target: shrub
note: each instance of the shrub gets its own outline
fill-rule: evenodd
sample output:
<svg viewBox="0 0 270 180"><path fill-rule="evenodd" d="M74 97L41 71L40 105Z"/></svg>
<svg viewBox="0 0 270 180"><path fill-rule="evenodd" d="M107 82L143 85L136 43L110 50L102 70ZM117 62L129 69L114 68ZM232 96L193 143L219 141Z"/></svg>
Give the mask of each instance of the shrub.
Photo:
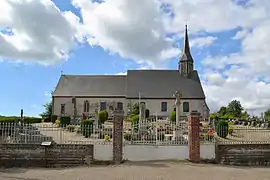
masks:
<svg viewBox="0 0 270 180"><path fill-rule="evenodd" d="M176 112L174 111L172 111L170 115L170 121L172 122L176 122Z"/></svg>
<svg viewBox="0 0 270 180"><path fill-rule="evenodd" d="M225 120L220 120L217 125L216 132L217 130L217 134L219 137L226 138L228 134L228 122L224 121Z"/></svg>
<svg viewBox="0 0 270 180"><path fill-rule="evenodd" d="M71 118L68 116L64 116L60 118L60 125L64 127L65 127L65 126L70 124Z"/></svg>
<svg viewBox="0 0 270 180"><path fill-rule="evenodd" d="M204 140L210 141L214 138L214 134L204 134Z"/></svg>
<svg viewBox="0 0 270 180"><path fill-rule="evenodd" d="M99 112L98 115L98 120L100 124L102 124L106 121L108 120L108 112L105 110L103 110Z"/></svg>
<svg viewBox="0 0 270 180"><path fill-rule="evenodd" d="M124 139L128 141L131 141L131 136L132 138L131 133L125 133L124 135Z"/></svg>
<svg viewBox="0 0 270 180"><path fill-rule="evenodd" d="M81 132L83 135L84 136L87 138L91 136L93 129L93 121L91 120L85 120L81 122Z"/></svg>
<svg viewBox="0 0 270 180"><path fill-rule="evenodd" d="M55 124L59 126L60 124L60 120L58 118L55 122Z"/></svg>
<svg viewBox="0 0 270 180"><path fill-rule="evenodd" d="M75 130L75 125L69 125L68 124L67 129L69 132L74 132Z"/></svg>
<svg viewBox="0 0 270 180"><path fill-rule="evenodd" d="M140 116L138 115L133 115L131 119L133 125L136 124L140 123L139 122L139 120Z"/></svg>
<svg viewBox="0 0 270 180"><path fill-rule="evenodd" d="M229 124L227 125L234 125L235 123L231 121L227 123Z"/></svg>
<svg viewBox="0 0 270 180"><path fill-rule="evenodd" d="M25 123L41 123L42 122L42 118L26 117L23 119L24 124Z"/></svg>
<svg viewBox="0 0 270 180"><path fill-rule="evenodd" d="M150 113L149 109L146 109L145 112L145 118L149 118L150 114Z"/></svg>
<svg viewBox="0 0 270 180"><path fill-rule="evenodd" d="M231 135L233 132L233 127L231 126L229 126L228 131L229 134Z"/></svg>
<svg viewBox="0 0 270 180"><path fill-rule="evenodd" d="M104 141L109 141L110 140L110 136L109 135L105 135L104 139L106 140Z"/></svg>

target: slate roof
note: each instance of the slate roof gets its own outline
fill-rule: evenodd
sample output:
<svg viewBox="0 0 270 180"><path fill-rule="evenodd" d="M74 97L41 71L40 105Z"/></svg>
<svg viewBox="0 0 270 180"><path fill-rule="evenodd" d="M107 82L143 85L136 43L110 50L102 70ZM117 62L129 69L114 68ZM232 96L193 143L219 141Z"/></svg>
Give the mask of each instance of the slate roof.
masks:
<svg viewBox="0 0 270 180"><path fill-rule="evenodd" d="M53 94L53 96L101 96L99 97L106 96L123 96L125 95L125 91L126 77L125 75L61 75L60 79Z"/></svg>
<svg viewBox="0 0 270 180"><path fill-rule="evenodd" d="M182 77L178 70L131 70L127 74L126 98L138 98L140 92L141 98L172 98L176 90L180 91L184 98L205 98L205 97L200 81L198 77L197 71L193 71L193 72L189 78Z"/></svg>
<svg viewBox="0 0 270 180"><path fill-rule="evenodd" d="M139 98L139 91L142 98L172 98L176 90L182 91L183 98L205 98L205 96L196 70L192 72L188 79L184 77L176 70L129 70L126 75L67 75L62 75L52 96L93 96L97 97L108 96L122 96L128 98Z"/></svg>

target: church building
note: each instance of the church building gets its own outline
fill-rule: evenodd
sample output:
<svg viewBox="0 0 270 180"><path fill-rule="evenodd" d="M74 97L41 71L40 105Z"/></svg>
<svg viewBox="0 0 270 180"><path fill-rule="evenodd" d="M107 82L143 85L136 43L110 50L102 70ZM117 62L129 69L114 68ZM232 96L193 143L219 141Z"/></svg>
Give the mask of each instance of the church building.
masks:
<svg viewBox="0 0 270 180"><path fill-rule="evenodd" d="M122 109L126 114L133 103L140 102L144 102L146 107L150 111L150 115L157 115L161 117L168 117L174 109L175 97L173 97L174 93L177 91L181 92L180 116L184 118L189 115L190 112L195 110L201 113L203 119L207 119L209 116L209 109L206 103L205 96L197 71L194 68L194 61L191 54L188 37L187 27L186 26L183 45L183 49L178 64L178 69L172 70L128 70L126 75L71 75L63 74L60 78L55 90L52 95L53 101L53 114L59 116L63 115L68 116L82 116L82 114L89 115L93 114L100 110L106 110L110 112L114 109Z"/></svg>

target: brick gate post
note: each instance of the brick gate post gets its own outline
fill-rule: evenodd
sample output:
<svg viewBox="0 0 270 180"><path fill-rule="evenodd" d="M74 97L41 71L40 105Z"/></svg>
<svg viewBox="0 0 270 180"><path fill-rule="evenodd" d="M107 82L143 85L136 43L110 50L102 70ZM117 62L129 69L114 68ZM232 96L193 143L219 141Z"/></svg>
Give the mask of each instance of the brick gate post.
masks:
<svg viewBox="0 0 270 180"><path fill-rule="evenodd" d="M200 127L199 128L200 118L200 113L196 111L192 111L188 119L189 125L189 136L188 140L189 152L189 159L191 162L198 163L200 162L200 137L199 133Z"/></svg>
<svg viewBox="0 0 270 180"><path fill-rule="evenodd" d="M113 121L113 161L116 163L121 163L123 159L123 127L124 111L120 110L115 110L113 113L114 116Z"/></svg>

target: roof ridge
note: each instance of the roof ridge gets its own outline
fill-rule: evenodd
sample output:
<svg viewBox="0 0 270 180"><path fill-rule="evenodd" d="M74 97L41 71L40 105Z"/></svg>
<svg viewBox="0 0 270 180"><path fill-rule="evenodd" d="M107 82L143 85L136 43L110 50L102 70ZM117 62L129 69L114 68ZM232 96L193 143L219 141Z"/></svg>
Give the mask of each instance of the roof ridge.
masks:
<svg viewBox="0 0 270 180"><path fill-rule="evenodd" d="M77 77L122 77L120 76L124 77L127 75L70 75L64 74L66 75L62 75L62 76Z"/></svg>

